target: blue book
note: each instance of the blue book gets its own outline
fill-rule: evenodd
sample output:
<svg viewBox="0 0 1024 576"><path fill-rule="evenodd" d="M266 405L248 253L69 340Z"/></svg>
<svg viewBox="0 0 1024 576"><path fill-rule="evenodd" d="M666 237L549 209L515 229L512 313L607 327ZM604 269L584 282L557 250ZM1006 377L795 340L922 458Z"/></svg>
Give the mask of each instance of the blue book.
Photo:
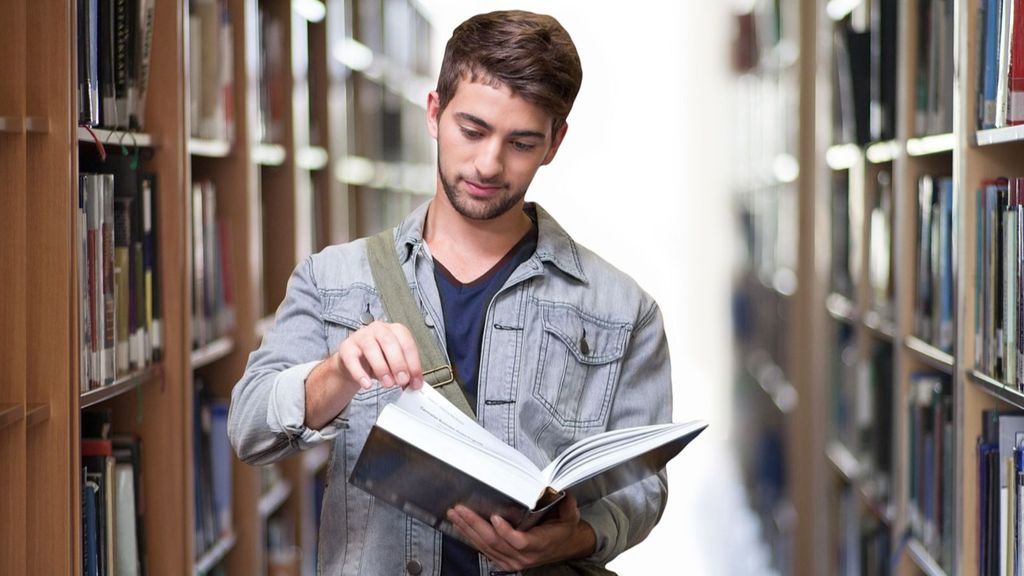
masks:
<svg viewBox="0 0 1024 576"><path fill-rule="evenodd" d="M83 513L83 576L99 576L98 565L98 553L97 499L98 486L87 479L83 467L82 491Z"/></svg>
<svg viewBox="0 0 1024 576"><path fill-rule="evenodd" d="M983 102L983 108L982 129L995 128L996 112L996 96L998 81L999 16L1002 9L1002 0L983 0L986 2L985 11L983 86L982 98Z"/></svg>

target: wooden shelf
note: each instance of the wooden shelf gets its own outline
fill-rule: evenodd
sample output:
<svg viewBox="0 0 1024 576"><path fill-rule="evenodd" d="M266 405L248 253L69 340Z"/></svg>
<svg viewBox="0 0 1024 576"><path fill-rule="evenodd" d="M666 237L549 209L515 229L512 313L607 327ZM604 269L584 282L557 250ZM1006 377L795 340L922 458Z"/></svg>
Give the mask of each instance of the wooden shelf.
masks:
<svg viewBox="0 0 1024 576"><path fill-rule="evenodd" d="M907 141L907 154L910 156L923 156L953 152L956 142L955 135L951 133L912 138Z"/></svg>
<svg viewBox="0 0 1024 576"><path fill-rule="evenodd" d="M920 570L925 574L929 576L946 576L946 573L931 556L920 541L912 537L907 541L907 550L908 554Z"/></svg>
<svg viewBox="0 0 1024 576"><path fill-rule="evenodd" d="M826 7L826 13L830 19L837 22L842 20L854 10L861 5L862 0L828 0Z"/></svg>
<svg viewBox="0 0 1024 576"><path fill-rule="evenodd" d="M950 373L952 372L954 365L954 360L952 355L939 349L916 336L908 336L905 341L905 347L912 352L919 359L937 369Z"/></svg>
<svg viewBox="0 0 1024 576"><path fill-rule="evenodd" d="M48 118L44 117L0 117L0 134L20 134L24 133L31 134L46 134L50 132L50 123Z"/></svg>
<svg viewBox="0 0 1024 576"><path fill-rule="evenodd" d="M1024 125L1018 125L1009 127L980 130L976 132L975 142L977 146L988 146L1002 144L1024 142Z"/></svg>
<svg viewBox="0 0 1024 576"><path fill-rule="evenodd" d="M19 422L24 418L25 414L24 406L20 403L14 403L10 404L0 404L0 431Z"/></svg>
<svg viewBox="0 0 1024 576"><path fill-rule="evenodd" d="M191 366L193 370L206 366L229 355L234 350L234 342L232 338L228 337L223 337L213 341L199 349L192 350L191 355Z"/></svg>
<svg viewBox="0 0 1024 576"><path fill-rule="evenodd" d="M865 327L873 334L890 342L895 342L897 334L897 328L894 322L877 311L871 310L863 314L862 322Z"/></svg>
<svg viewBox="0 0 1024 576"><path fill-rule="evenodd" d="M84 408L104 402L136 388L160 376L162 371L161 364L154 364L132 374L117 380L113 384L80 394L80 408Z"/></svg>
<svg viewBox="0 0 1024 576"><path fill-rule="evenodd" d="M277 511L291 495L292 488L289 482L285 480L279 480L272 488L260 497L258 507L260 517L265 520Z"/></svg>
<svg viewBox="0 0 1024 576"><path fill-rule="evenodd" d="M216 543L208 550L195 562L193 573L196 576L204 575L222 562L234 546L236 542L236 534L232 531L228 531L220 537Z"/></svg>
<svg viewBox="0 0 1024 576"><path fill-rule="evenodd" d="M895 514L892 506L880 500L872 486L876 482L867 476L868 468L858 460L848 448L838 440L829 441L826 451L827 458L842 478L856 490L860 499L866 508L880 521L891 527L895 524Z"/></svg>
<svg viewBox="0 0 1024 576"><path fill-rule="evenodd" d="M192 156L196 156L214 158L226 158L231 152L232 146L230 142L223 140L210 140L206 139L190 138L188 141L188 151Z"/></svg>
<svg viewBox="0 0 1024 576"><path fill-rule="evenodd" d="M51 412L49 403L29 403L26 415L26 425L30 428L46 422L50 419Z"/></svg>
<svg viewBox="0 0 1024 576"><path fill-rule="evenodd" d="M1018 390L1014 387L999 381L977 370L973 370L969 372L969 379L984 391L989 394L1020 409L1024 409L1024 393Z"/></svg>
<svg viewBox="0 0 1024 576"><path fill-rule="evenodd" d="M797 407L799 395L795 387L788 381L783 370L765 353L757 360L753 361L750 367L750 374L758 385L771 400L778 410L783 414L792 413Z"/></svg>
<svg viewBox="0 0 1024 576"><path fill-rule="evenodd" d="M826 152L826 164L833 170L847 170L853 167L863 159L863 153L861 148L854 144L841 144L830 146Z"/></svg>
<svg viewBox="0 0 1024 576"><path fill-rule="evenodd" d="M282 166L287 158L287 152L284 146L278 144L262 143L258 143L253 151L253 161L257 164L264 166Z"/></svg>
<svg viewBox="0 0 1024 576"><path fill-rule="evenodd" d="M878 142L868 146L865 151L865 156L870 163L877 164L891 162L902 156L904 148L900 142L895 140Z"/></svg>
<svg viewBox="0 0 1024 576"><path fill-rule="evenodd" d="M860 463L848 448L844 444L837 440L831 440L826 449L826 455L829 461L844 480L850 483L856 482L860 476Z"/></svg>
<svg viewBox="0 0 1024 576"><path fill-rule="evenodd" d="M159 146L159 140L150 134L127 131L123 131L94 128L93 131L100 140L106 146L112 145L147 148ZM77 139L80 144L90 144L94 143L93 137L86 128L79 126L77 129Z"/></svg>
<svg viewBox="0 0 1024 576"><path fill-rule="evenodd" d="M826 309L829 315L836 320L852 325L857 323L858 319L858 315L855 304L849 298L837 293L831 293L826 297L825 304Z"/></svg>
<svg viewBox="0 0 1024 576"><path fill-rule="evenodd" d="M310 171L322 170L328 165L329 157L326 149L318 146L307 146L299 149L296 153L296 166L300 169Z"/></svg>
<svg viewBox="0 0 1024 576"><path fill-rule="evenodd" d="M342 183L378 189L390 189L420 195L428 195L433 193L435 170L433 164L377 161L357 156L346 156L338 161L333 169L335 178Z"/></svg>

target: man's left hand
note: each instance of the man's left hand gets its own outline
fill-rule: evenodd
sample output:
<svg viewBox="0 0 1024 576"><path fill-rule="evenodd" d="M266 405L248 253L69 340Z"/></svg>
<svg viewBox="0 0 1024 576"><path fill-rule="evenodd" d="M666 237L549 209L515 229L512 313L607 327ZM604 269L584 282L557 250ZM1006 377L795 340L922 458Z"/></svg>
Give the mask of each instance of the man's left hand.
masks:
<svg viewBox="0 0 1024 576"><path fill-rule="evenodd" d="M553 517L527 531L518 531L503 519L496 515L489 522L465 506L459 505L448 511L448 518L469 544L500 566L503 570L516 571L569 559L584 557L593 553L596 542L595 534L589 524L581 520L576 500L571 494L567 494Z"/></svg>

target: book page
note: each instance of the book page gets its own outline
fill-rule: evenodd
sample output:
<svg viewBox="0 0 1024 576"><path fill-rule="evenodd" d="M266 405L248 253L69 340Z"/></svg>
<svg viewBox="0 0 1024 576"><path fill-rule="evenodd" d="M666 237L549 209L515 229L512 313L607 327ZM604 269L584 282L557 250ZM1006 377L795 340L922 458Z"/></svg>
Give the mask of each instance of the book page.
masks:
<svg viewBox="0 0 1024 576"><path fill-rule="evenodd" d="M437 479L453 477L451 472L441 472L447 468L461 471L466 477L485 484L518 501L528 508L532 508L545 489L535 465L532 471L524 469L469 437L458 433L432 419L416 418L395 403L384 407L359 458L377 461L370 469L378 471L395 468L392 472L382 476L375 474L374 483L395 482L430 487L433 491L446 489L435 485ZM416 451L430 456L426 458L417 456ZM405 478L395 478L396 474Z"/></svg>
<svg viewBox="0 0 1024 576"><path fill-rule="evenodd" d="M405 389L394 404L419 421L426 422L459 438L462 442L474 445L487 452L499 457L503 460L539 479L541 475L540 469L525 456L493 435L453 405L440 393L426 385L417 390Z"/></svg>
<svg viewBox="0 0 1024 576"><path fill-rule="evenodd" d="M708 425L703 420L685 423L649 426L610 431L593 436L577 442L559 456L543 471L544 477L553 488L561 490L569 488L623 464L629 463L637 469L625 476L638 479L644 474L654 474L671 458ZM651 468L646 471L639 468Z"/></svg>

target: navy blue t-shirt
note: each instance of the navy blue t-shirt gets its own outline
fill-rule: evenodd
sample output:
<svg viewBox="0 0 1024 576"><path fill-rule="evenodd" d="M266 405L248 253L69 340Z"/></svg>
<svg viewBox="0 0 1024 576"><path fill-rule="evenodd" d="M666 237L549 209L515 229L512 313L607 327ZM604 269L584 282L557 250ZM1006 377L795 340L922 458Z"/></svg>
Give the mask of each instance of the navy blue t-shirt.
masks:
<svg viewBox="0 0 1024 576"><path fill-rule="evenodd" d="M470 405L476 406L478 372L483 331L487 308L493 298L518 266L534 254L537 242L537 229L536 224L495 266L478 278L468 283L459 282L438 260L434 260L434 274L440 297L444 318L448 356L462 384ZM444 535L442 545L442 557L441 576L477 576L479 572L478 552L456 539Z"/></svg>

